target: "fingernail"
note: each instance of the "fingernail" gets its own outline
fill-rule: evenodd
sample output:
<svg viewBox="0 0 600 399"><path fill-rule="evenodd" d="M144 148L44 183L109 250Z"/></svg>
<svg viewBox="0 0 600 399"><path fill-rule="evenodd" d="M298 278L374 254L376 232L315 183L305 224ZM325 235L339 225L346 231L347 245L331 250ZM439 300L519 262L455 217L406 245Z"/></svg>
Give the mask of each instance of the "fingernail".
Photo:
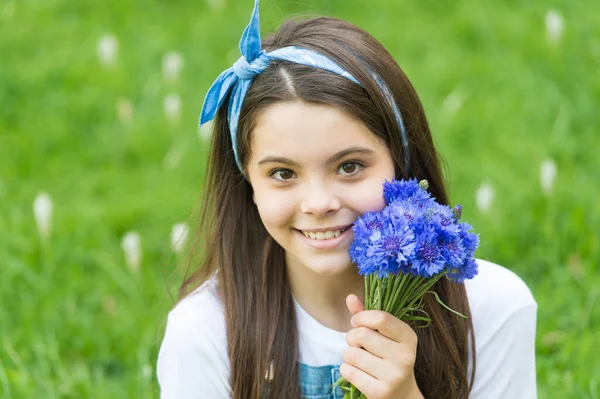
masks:
<svg viewBox="0 0 600 399"><path fill-rule="evenodd" d="M355 322L355 317L354 315L351 319L351 325L354 327L356 327Z"/></svg>

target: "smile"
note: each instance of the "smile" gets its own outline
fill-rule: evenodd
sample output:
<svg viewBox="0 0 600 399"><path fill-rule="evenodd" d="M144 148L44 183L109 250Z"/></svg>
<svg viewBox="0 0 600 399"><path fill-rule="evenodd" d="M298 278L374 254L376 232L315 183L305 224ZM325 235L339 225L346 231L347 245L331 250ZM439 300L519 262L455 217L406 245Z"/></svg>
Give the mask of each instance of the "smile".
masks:
<svg viewBox="0 0 600 399"><path fill-rule="evenodd" d="M302 231L303 234L308 238L316 240L326 240L338 237L349 228L344 228L344 229L332 231L326 231L312 232Z"/></svg>
<svg viewBox="0 0 600 399"><path fill-rule="evenodd" d="M311 232L303 231L295 229L299 238L307 245L314 249L324 250L325 249L333 249L348 244L352 240L353 234L352 230L349 225L348 227L338 230Z"/></svg>

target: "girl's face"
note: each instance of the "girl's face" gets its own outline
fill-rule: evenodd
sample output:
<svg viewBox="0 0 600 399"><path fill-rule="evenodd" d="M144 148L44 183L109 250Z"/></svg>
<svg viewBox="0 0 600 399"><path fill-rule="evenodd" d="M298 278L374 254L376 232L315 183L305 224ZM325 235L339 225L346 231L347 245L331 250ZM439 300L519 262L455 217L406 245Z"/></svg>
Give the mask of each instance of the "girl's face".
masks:
<svg viewBox="0 0 600 399"><path fill-rule="evenodd" d="M385 206L383 195L383 181L394 179L394 164L389 150L385 144L363 124L341 110L332 106L292 102L272 105L260 114L251 138L251 156L248 163L247 171L254 193L254 199L263 223L269 233L285 250L288 267L300 272L303 267L321 275L333 275L341 273L352 267L348 251L353 238L351 226L357 217L369 211L379 211Z"/></svg>

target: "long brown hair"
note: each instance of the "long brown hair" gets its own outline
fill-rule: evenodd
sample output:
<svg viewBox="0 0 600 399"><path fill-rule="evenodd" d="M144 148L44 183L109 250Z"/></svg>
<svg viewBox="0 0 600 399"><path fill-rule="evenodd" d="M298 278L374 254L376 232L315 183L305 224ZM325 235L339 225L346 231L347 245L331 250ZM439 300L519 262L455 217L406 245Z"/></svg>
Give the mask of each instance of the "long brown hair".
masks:
<svg viewBox="0 0 600 399"><path fill-rule="evenodd" d="M265 381L265 372L272 362L273 372L269 398L297 398L301 396L298 380L298 334L294 304L286 273L284 251L265 230L253 200L252 185L237 168L233 155L226 115L226 107L221 107L215 121L200 219L198 240L192 249L201 254L201 260L190 266L179 295L184 296L216 273L220 295L224 304L231 374L230 381L234 399L261 399ZM415 177L428 180L431 192L440 204L449 204L441 169L422 105L412 85L386 49L373 37L350 23L335 18L319 17L306 20L289 20L283 23L276 33L263 41L263 48L268 51L287 46L298 46L315 50L341 65L362 84L357 85L343 77L321 70L287 62L274 62L260 75L256 77L245 98L238 127L238 148L242 164L246 165L250 155L250 136L260 112L273 103L297 101L332 105L346 111L362 122L389 146L395 163L397 178ZM475 374L468 375L469 345L472 352L473 368L475 363L474 335L465 286L442 278L434 289L446 304L470 318L463 319L445 310L430 295L425 298L425 308L433 320L429 327L415 329L419 337L415 370L418 386L426 398L467 398ZM391 109L369 70L379 75L389 86L401 111L407 128L410 156L410 176L406 175L400 132Z"/></svg>

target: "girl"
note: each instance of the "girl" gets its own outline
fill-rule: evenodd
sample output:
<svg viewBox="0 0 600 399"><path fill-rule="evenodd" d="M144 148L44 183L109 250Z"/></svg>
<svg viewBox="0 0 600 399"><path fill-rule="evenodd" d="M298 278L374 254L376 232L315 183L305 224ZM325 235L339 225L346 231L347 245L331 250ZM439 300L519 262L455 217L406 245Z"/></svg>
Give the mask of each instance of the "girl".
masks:
<svg viewBox="0 0 600 399"><path fill-rule="evenodd" d="M537 305L526 285L513 273L493 263L478 261L479 275L461 285L442 278L434 288L445 303L469 318L463 319L440 307L433 297L426 296L426 309L433 321L428 328L414 329L383 311L363 311L364 285L347 253L354 234L350 228L359 215L384 208L383 181L411 177L429 180L431 193L441 204L449 204L439 164L424 111L415 90L386 49L367 33L344 21L322 17L299 22L285 21L274 35L260 43L257 0L252 16L239 44L243 56L231 68L222 73L206 95L200 122L215 119L200 233L201 267L186 277L181 290L182 299L170 313L157 367L162 399L205 398L212 399L307 398L312 399L343 398L342 390L332 386L342 375L371 399L418 398L536 398L534 344Z"/></svg>

